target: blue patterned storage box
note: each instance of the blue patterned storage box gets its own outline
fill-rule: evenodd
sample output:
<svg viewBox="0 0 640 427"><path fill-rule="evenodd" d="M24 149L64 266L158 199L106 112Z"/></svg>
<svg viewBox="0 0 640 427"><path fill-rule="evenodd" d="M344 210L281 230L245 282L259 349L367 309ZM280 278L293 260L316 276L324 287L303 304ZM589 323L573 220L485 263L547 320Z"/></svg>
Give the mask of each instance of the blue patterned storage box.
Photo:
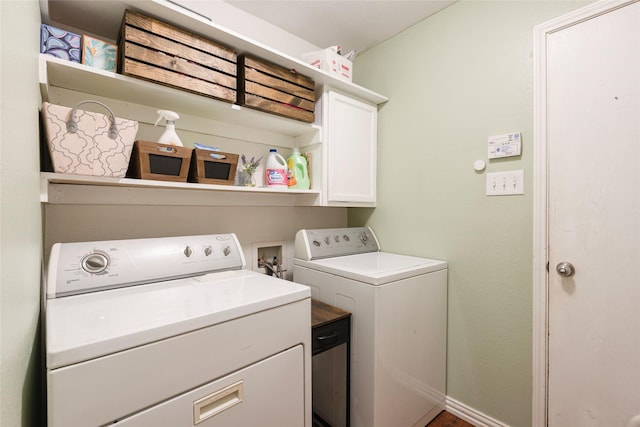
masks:
<svg viewBox="0 0 640 427"><path fill-rule="evenodd" d="M77 34L48 25L42 23L41 30L41 43L40 52L43 53L52 55L56 57L74 62L81 62L81 36Z"/></svg>

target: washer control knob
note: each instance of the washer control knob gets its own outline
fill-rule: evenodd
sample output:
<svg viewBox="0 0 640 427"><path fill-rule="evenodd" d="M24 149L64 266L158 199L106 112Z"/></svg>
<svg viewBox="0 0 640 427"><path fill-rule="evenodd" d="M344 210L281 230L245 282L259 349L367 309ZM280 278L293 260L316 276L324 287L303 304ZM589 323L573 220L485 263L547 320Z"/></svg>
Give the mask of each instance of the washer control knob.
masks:
<svg viewBox="0 0 640 427"><path fill-rule="evenodd" d="M231 252L231 248L229 246L225 246L223 249L223 253L225 256L229 256Z"/></svg>
<svg viewBox="0 0 640 427"><path fill-rule="evenodd" d="M210 256L213 252L213 250L211 246L208 246L204 248L204 252L205 256Z"/></svg>
<svg viewBox="0 0 640 427"><path fill-rule="evenodd" d="M99 274L105 272L109 264L109 259L107 255L99 252L94 252L83 257L81 264L82 268L87 272L93 274Z"/></svg>
<svg viewBox="0 0 640 427"><path fill-rule="evenodd" d="M313 242L314 246L319 247L321 246L321 243L317 240L313 240Z"/></svg>
<svg viewBox="0 0 640 427"><path fill-rule="evenodd" d="M337 243L338 243L340 239L339 235L335 235L334 237L334 241Z"/></svg>
<svg viewBox="0 0 640 427"><path fill-rule="evenodd" d="M186 246L183 252L186 257L189 258L193 253L193 251L191 247L190 246Z"/></svg>
<svg viewBox="0 0 640 427"><path fill-rule="evenodd" d="M349 236L345 234L344 236L343 234L343 240L347 242L351 241L350 240Z"/></svg>
<svg viewBox="0 0 640 427"><path fill-rule="evenodd" d="M328 245L330 243L330 239L329 236L327 236L324 238L324 242Z"/></svg>

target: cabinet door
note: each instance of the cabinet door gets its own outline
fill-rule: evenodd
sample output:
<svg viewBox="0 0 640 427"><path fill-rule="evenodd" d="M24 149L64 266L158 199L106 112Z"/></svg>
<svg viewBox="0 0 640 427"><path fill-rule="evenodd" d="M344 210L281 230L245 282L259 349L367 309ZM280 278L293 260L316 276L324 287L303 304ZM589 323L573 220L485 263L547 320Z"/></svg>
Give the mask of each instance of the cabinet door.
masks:
<svg viewBox="0 0 640 427"><path fill-rule="evenodd" d="M324 127L326 131L327 155L326 171L327 175L327 204L342 204L352 202L365 204L371 206L376 200L377 107L373 105L330 91L328 95Z"/></svg>

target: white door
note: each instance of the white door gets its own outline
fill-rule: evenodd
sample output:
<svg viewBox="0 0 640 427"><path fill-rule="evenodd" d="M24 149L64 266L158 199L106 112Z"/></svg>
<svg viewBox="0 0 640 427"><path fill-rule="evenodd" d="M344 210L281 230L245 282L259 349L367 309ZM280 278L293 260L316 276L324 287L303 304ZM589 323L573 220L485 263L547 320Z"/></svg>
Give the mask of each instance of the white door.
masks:
<svg viewBox="0 0 640 427"><path fill-rule="evenodd" d="M549 270L548 283L548 361L548 425L553 427L594 426L640 426L640 3L632 3L549 34L547 40L548 232ZM568 266L562 275L557 266L564 262L572 264L576 272L572 276Z"/></svg>

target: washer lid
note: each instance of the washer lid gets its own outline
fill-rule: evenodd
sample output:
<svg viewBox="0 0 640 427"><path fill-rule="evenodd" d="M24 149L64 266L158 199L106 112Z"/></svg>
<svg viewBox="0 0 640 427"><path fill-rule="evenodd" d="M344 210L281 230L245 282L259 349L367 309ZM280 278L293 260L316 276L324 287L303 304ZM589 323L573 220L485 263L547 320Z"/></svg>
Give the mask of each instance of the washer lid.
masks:
<svg viewBox="0 0 640 427"><path fill-rule="evenodd" d="M47 301L46 312L46 335L47 369L53 369L128 349L293 302L310 298L310 291L308 287L248 270L236 270L216 273L195 277L52 299Z"/></svg>
<svg viewBox="0 0 640 427"><path fill-rule="evenodd" d="M384 252L374 252L308 261L295 258L294 264L329 273L374 285L380 285L423 274L448 268L447 263L443 261Z"/></svg>

